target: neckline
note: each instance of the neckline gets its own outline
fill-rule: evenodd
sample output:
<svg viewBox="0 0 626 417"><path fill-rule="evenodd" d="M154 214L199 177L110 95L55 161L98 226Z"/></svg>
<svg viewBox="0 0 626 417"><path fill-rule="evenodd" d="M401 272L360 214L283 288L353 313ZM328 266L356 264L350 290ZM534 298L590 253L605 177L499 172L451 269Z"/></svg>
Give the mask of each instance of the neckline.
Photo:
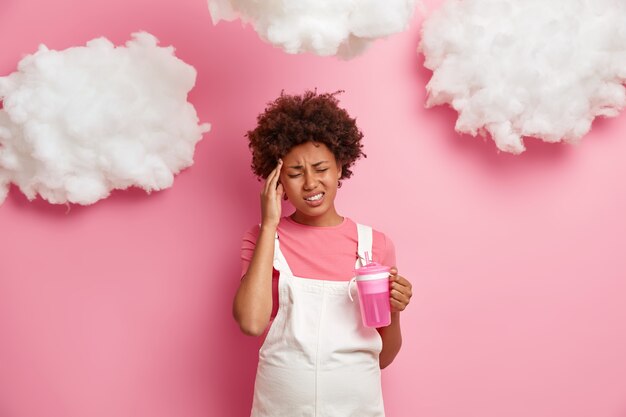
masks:
<svg viewBox="0 0 626 417"><path fill-rule="evenodd" d="M302 224L297 222L291 218L291 215L283 217L288 221L288 222L299 227L311 229L324 230L331 230L340 228L346 225L348 220L347 216L342 216L342 220L339 224L331 226L317 226Z"/></svg>

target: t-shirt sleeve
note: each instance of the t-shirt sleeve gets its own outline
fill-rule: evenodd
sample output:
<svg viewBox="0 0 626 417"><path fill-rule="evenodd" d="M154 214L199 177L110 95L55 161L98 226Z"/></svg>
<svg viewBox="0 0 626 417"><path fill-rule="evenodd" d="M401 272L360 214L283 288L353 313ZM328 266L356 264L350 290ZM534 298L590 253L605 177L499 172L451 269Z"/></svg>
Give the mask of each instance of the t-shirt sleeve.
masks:
<svg viewBox="0 0 626 417"><path fill-rule="evenodd" d="M393 266L397 266L395 246L393 242L390 238L385 235L385 243L384 258L383 265Z"/></svg>
<svg viewBox="0 0 626 417"><path fill-rule="evenodd" d="M251 262L256 245L257 240L260 232L260 227L257 225L255 225L245 233L242 240L241 255L241 268L242 266L241 278L245 275Z"/></svg>
<svg viewBox="0 0 626 417"><path fill-rule="evenodd" d="M396 261L396 257L395 246L392 240L387 236L383 233L374 230L373 242L374 260L384 265L392 267L393 266L397 266Z"/></svg>

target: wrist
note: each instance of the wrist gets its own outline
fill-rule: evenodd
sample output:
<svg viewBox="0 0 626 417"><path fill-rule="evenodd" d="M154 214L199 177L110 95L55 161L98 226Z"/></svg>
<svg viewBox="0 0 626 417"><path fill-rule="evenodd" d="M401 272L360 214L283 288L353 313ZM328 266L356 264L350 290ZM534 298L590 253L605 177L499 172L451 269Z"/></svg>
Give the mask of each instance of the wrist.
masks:
<svg viewBox="0 0 626 417"><path fill-rule="evenodd" d="M391 322L392 324L399 323L400 321L400 312L392 312L391 315Z"/></svg>
<svg viewBox="0 0 626 417"><path fill-rule="evenodd" d="M277 230L278 224L278 222L273 222L263 221L260 226L260 229L261 233L268 233L275 234Z"/></svg>

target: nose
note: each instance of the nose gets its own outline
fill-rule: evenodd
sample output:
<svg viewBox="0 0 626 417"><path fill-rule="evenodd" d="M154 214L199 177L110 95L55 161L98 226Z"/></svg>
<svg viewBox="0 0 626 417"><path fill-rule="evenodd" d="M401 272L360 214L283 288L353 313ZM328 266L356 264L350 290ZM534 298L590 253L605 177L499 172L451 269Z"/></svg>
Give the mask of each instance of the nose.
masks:
<svg viewBox="0 0 626 417"><path fill-rule="evenodd" d="M306 170L303 175L304 175L304 183L303 188L307 191L313 190L316 186L315 176L307 170Z"/></svg>

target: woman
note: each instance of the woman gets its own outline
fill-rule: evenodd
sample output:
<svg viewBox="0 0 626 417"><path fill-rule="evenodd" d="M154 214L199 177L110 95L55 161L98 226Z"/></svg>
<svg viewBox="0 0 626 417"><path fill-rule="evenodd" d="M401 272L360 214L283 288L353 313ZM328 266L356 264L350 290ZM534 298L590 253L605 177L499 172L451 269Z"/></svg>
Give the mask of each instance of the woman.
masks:
<svg viewBox="0 0 626 417"><path fill-rule="evenodd" d="M398 274L393 243L382 233L356 223L336 212L334 201L342 180L351 177L353 163L362 156L362 134L346 111L338 107L337 94L319 94L309 91L301 96L280 95L258 118L258 126L247 134L253 156L252 169L256 175L266 179L261 195L261 224L254 227L245 235L242 250L242 279L234 300L233 310L235 319L245 334L265 337L260 350L252 412L252 417L345 416L374 417L384 416L379 372L393 361L401 346L400 313L409 303L412 294L410 282ZM374 261L393 267L390 272L390 302L392 313L391 325L383 328L373 329L362 326L358 304L348 299L349 283L356 266L362 265L365 252L371 254ZM281 200L284 196L296 209L290 216L281 217Z"/></svg>

